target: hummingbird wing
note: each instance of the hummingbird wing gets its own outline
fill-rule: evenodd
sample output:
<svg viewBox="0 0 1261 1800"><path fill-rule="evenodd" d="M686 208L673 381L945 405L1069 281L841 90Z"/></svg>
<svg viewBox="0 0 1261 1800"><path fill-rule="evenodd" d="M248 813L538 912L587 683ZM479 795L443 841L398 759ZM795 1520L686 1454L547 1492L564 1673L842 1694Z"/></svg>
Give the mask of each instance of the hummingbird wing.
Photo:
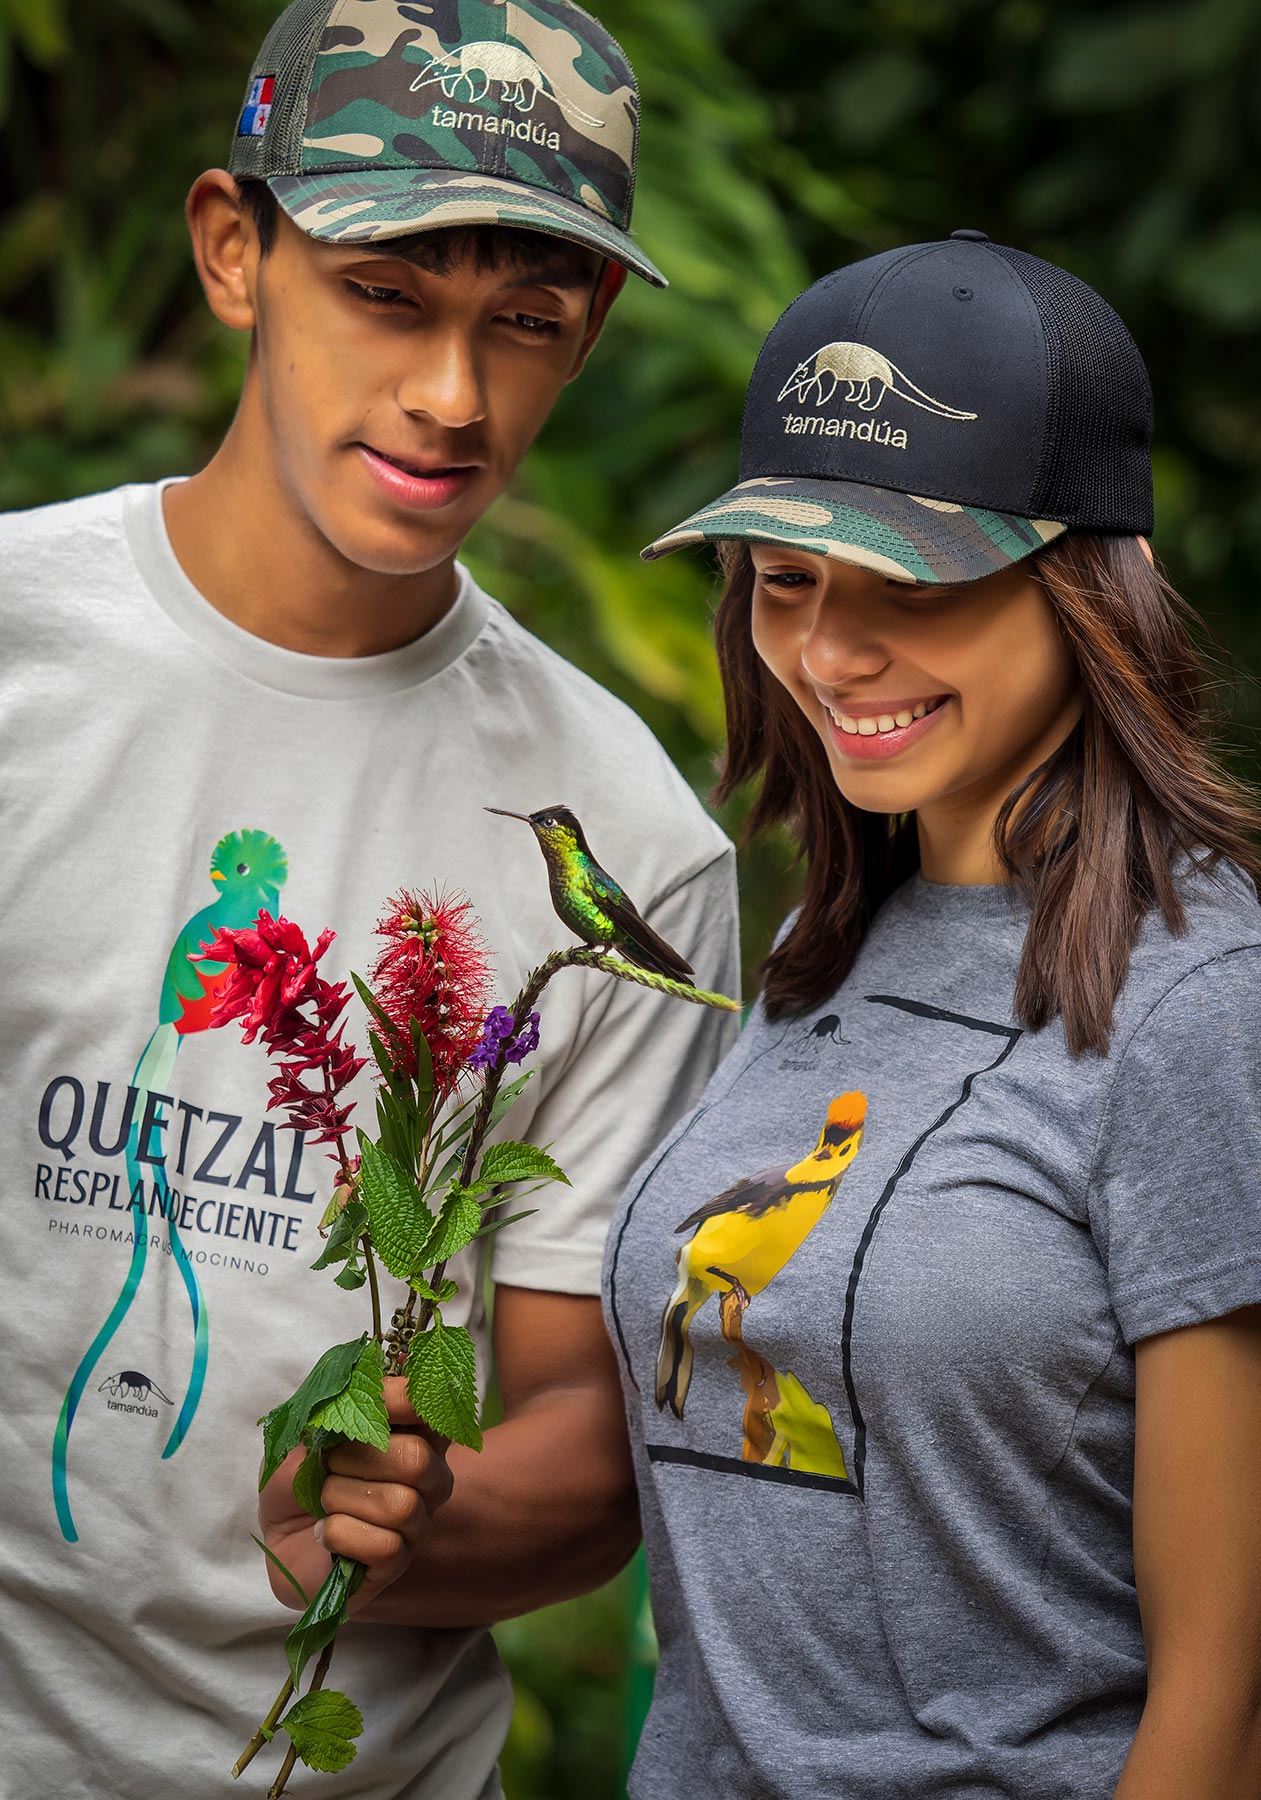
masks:
<svg viewBox="0 0 1261 1800"><path fill-rule="evenodd" d="M618 949L630 960L649 970L688 985L692 985L693 968L681 955L650 927L620 887L614 883L597 879L594 884L601 906L619 933Z"/></svg>

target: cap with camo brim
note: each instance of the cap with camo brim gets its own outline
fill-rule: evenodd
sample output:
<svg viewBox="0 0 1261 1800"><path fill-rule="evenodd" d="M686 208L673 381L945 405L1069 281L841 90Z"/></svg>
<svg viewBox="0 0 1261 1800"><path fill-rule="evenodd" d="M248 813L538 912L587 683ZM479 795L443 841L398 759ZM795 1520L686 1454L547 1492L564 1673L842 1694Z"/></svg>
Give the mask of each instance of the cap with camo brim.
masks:
<svg viewBox="0 0 1261 1800"><path fill-rule="evenodd" d="M823 278L790 306L767 337L751 378L742 431L739 483L653 542L642 554L649 560L690 544L728 539L786 544L910 582L952 584L983 578L1034 553L1066 531L1148 535L1152 531L1151 390L1140 354L1118 316L1087 284L1034 256L996 244L972 230L860 261Z"/></svg>
<svg viewBox="0 0 1261 1800"><path fill-rule="evenodd" d="M289 218L305 233L324 242L367 243L446 226L494 224L534 230L584 245L662 287L665 278L629 235L639 124L639 99L633 71L619 45L590 14L567 0L294 0L273 26L251 71L229 163L234 176L264 180Z"/></svg>

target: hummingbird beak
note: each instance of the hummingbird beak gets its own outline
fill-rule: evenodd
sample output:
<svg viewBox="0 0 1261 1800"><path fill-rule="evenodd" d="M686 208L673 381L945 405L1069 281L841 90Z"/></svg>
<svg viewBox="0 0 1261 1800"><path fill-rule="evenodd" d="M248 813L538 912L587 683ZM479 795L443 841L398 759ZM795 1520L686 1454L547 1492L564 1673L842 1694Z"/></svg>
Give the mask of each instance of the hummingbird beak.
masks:
<svg viewBox="0 0 1261 1800"><path fill-rule="evenodd" d="M526 815L522 815L502 809L493 807L484 807L484 810L490 813L515 819L529 823L530 821Z"/></svg>

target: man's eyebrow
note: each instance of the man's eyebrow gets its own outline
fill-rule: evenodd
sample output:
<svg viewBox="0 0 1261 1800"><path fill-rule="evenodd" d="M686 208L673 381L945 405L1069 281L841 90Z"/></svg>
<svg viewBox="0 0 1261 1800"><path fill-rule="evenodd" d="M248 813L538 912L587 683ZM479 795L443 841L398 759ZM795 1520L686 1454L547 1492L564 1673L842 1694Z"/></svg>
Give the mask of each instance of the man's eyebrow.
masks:
<svg viewBox="0 0 1261 1800"><path fill-rule="evenodd" d="M500 292L524 286L545 285L568 290L588 289L596 277L594 269L577 265L567 257L553 260L527 264L519 264L509 270L500 284Z"/></svg>

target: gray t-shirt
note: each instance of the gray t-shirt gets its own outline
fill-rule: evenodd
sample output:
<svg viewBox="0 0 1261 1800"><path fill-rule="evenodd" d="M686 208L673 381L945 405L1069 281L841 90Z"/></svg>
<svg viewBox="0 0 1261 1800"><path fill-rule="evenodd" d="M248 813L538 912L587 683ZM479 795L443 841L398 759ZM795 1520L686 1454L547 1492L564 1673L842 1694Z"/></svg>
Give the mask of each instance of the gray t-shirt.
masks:
<svg viewBox="0 0 1261 1800"><path fill-rule="evenodd" d="M1111 1054L1070 1058L1059 1023L1033 1034L1012 1024L1013 985L1027 917L1005 888L941 888L914 877L881 909L847 981L805 1018L768 1023L760 1007L696 1107L637 1174L615 1220L604 1265L607 1314L621 1352L662 1660L631 1788L634 1800L674 1800L696 1783L731 1800L1061 1800L1111 1797L1142 1711L1146 1671L1131 1551L1135 1341L1261 1300L1261 908L1238 870L1187 879L1189 931L1174 939L1157 919L1144 927L1119 1004Z"/></svg>

